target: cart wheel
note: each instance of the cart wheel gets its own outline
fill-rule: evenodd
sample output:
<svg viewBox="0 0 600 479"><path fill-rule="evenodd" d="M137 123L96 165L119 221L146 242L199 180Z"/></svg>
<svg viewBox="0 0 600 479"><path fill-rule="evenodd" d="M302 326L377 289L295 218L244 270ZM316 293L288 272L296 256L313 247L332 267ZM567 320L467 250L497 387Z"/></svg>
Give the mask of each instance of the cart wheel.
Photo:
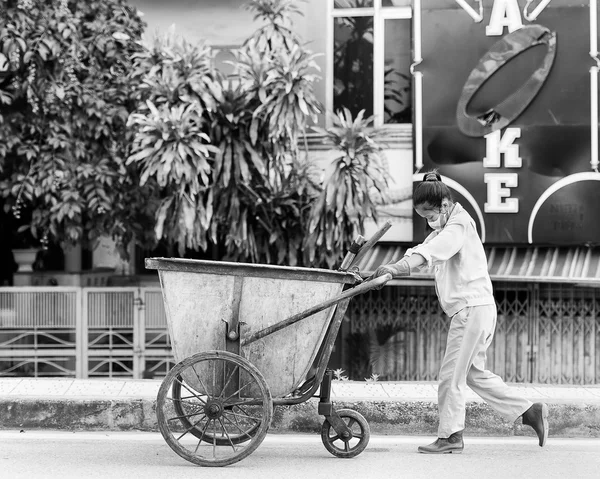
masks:
<svg viewBox="0 0 600 479"><path fill-rule="evenodd" d="M204 466L225 466L240 461L249 455L258 447L265 437L272 418L273 408L271 394L264 378L257 368L240 356L226 351L212 351L197 354L181 361L171 369L161 384L157 399L157 417L159 428L168 445L179 455L192 463Z"/></svg>
<svg viewBox="0 0 600 479"><path fill-rule="evenodd" d="M351 458L356 456L362 452L366 447L370 438L370 428L365 418L359 413L353 410L347 409L341 409L336 412L345 423L351 432L350 438L343 438L338 435L327 419L323 423L321 431L321 439L326 449L335 456L342 458Z"/></svg>
<svg viewBox="0 0 600 479"><path fill-rule="evenodd" d="M174 408L184 428L197 438L209 442L213 441L212 431L208 430L203 433L202 428L194 425L188 418L184 409L184 405L190 398L187 394L182 397L181 391L182 387L182 378L180 374L173 383L171 392ZM227 446L231 443L236 445L247 441L253 437L259 429L260 423L250 422L246 425L248 429L235 433L231 431L229 437L225 437L215 436L217 446ZM234 406L227 406L227 410L232 411Z"/></svg>

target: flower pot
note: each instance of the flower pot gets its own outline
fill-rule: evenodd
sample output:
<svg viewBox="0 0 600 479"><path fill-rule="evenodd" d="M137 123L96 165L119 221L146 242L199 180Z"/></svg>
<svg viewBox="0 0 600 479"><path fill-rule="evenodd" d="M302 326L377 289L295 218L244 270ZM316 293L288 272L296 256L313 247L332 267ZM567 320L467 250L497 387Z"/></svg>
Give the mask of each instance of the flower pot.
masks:
<svg viewBox="0 0 600 479"><path fill-rule="evenodd" d="M18 273L28 273L33 272L33 264L35 261L38 250L37 248L26 248L22 249L12 249L15 261L19 266Z"/></svg>

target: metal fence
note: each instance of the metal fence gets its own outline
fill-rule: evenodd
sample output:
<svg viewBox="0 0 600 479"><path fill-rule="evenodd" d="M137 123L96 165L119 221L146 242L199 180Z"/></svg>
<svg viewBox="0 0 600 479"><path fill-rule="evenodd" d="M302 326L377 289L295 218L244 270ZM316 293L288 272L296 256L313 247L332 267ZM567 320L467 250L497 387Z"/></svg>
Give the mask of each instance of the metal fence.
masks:
<svg viewBox="0 0 600 479"><path fill-rule="evenodd" d="M528 382L548 384L600 384L600 289L567 284L552 284L497 282L494 287L498 310L498 319L494 339L487 355L487 366L508 382ZM403 288L385 288L380 291L372 291L354 299L348 310L349 330L346 335L349 350L344 361L352 377L363 378L374 372L383 380L436 380L440 363L444 352L449 320L440 309L433 286L414 286Z"/></svg>
<svg viewBox="0 0 600 479"><path fill-rule="evenodd" d="M163 377L174 364L171 351L161 291L159 287L2 287L0 291L0 376L140 378ZM509 382L529 382L559 384L600 384L600 289L570 285L495 283L495 294L498 305L498 321L494 342L488 353L488 367ZM435 380L444 350L448 321L440 309L432 286L386 288L359 296L352 301L348 310L347 333L342 335L344 350L341 366L358 378L363 378L374 372L383 380Z"/></svg>
<svg viewBox="0 0 600 479"><path fill-rule="evenodd" d="M174 363L170 346L161 290L155 287L115 287L89 288L67 287L0 287L0 376L69 377L127 377L140 378L163 377Z"/></svg>

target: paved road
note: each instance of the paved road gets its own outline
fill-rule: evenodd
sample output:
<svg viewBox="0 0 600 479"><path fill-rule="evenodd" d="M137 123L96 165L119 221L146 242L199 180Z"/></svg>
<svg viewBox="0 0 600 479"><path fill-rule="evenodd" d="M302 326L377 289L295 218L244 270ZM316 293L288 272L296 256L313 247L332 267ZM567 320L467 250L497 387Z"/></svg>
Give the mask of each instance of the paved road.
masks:
<svg viewBox="0 0 600 479"><path fill-rule="evenodd" d="M600 478L600 439L549 439L546 448L539 448L533 438L489 438L465 437L467 445L462 455L429 456L416 453L416 446L430 442L430 437L373 436L367 449L354 459L339 459L332 456L325 450L318 435L281 435L269 434L259 448L245 460L224 468L201 468L182 459L173 452L158 433L124 432L61 432L45 431L0 431L0 477L15 479L25 478L32 479L105 478L134 479L204 477L234 479L301 479L345 477L354 478L429 478L459 479L530 478L535 479L556 478L567 479Z"/></svg>

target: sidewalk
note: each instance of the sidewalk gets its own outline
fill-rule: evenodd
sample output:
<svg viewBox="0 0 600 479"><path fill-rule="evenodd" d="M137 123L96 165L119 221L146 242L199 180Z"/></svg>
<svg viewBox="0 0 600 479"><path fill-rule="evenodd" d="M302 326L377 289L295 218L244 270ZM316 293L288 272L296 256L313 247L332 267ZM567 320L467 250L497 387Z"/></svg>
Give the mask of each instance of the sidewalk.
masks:
<svg viewBox="0 0 600 479"><path fill-rule="evenodd" d="M81 430L158 430L155 414L155 401L161 380L101 379L0 378L0 429L30 429L39 428ZM332 396L336 409L351 408L365 415L373 434L420 435L434 436L437 428L437 385L433 382L375 382L333 381ZM558 386L515 384L514 388L533 402L544 401L550 406L550 435L557 437L600 437L600 386ZM467 418L465 435L493 436L534 435L530 428L507 422L498 416L477 396L469 389L467 397ZM269 432L319 432L323 418L317 414L317 397L302 404L276 408Z"/></svg>

